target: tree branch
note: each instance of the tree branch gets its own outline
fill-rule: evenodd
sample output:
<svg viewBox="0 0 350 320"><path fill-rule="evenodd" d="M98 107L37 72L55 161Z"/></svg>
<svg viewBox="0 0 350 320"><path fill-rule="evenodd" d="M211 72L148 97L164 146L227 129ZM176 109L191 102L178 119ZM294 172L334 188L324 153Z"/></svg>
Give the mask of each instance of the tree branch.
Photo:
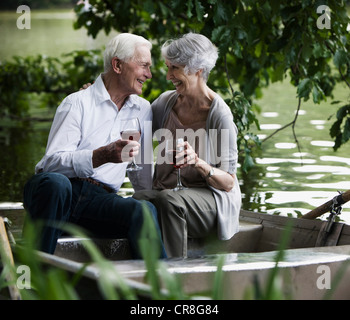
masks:
<svg viewBox="0 0 350 320"><path fill-rule="evenodd" d="M234 90L231 84L231 81L228 70L227 61L226 54L224 57L225 65L225 69L227 80L231 90L232 96L234 96Z"/></svg>
<svg viewBox="0 0 350 320"><path fill-rule="evenodd" d="M296 113L294 118L291 122L276 130L271 134L261 141L263 143L272 137L277 133L285 129L290 126L292 126L292 130L294 139L296 144L297 144L298 152L299 152L301 161L302 161L301 150L299 142L295 131L295 127L300 110L301 104L301 99L299 96L298 103Z"/></svg>

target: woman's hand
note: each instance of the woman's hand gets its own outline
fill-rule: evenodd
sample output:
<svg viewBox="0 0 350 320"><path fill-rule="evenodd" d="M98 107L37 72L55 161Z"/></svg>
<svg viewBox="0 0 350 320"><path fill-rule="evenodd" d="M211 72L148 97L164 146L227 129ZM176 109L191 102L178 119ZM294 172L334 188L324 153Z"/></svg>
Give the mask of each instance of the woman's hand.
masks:
<svg viewBox="0 0 350 320"><path fill-rule="evenodd" d="M176 159L179 159L179 161L177 161L177 164L180 165L180 168L184 168L190 165L192 165L196 166L199 160L198 156L190 144L186 141L184 143L180 145L180 143L177 147L183 146L184 147L184 151L177 154Z"/></svg>
<svg viewBox="0 0 350 320"><path fill-rule="evenodd" d="M176 158L181 161L177 161L177 164L180 165L180 168L184 168L190 165L197 169L203 178L206 178L207 183L211 186L217 189L222 190L229 192L233 188L234 184L234 174L230 174L218 168L214 168L203 160L199 158L195 151L189 143L186 141L182 144L184 147L184 151L177 154ZM209 178L207 178L208 174L213 168L214 174Z"/></svg>

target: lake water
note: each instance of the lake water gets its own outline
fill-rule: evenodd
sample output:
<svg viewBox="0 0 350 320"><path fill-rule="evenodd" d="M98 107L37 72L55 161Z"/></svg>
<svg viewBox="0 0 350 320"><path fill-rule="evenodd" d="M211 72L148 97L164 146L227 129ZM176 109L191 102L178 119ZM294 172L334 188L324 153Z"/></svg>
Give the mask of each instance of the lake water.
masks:
<svg viewBox="0 0 350 320"><path fill-rule="evenodd" d="M98 48L103 48L109 38L118 33L112 31L108 36L100 32L96 39L87 36L84 29L74 30L73 25L75 14L73 10L57 10L53 11L43 10L31 10L31 29L17 29L17 20L21 15L14 12L0 12L0 60L8 59L15 55L23 56L41 54L58 57L62 54L76 50L86 50Z"/></svg>
<svg viewBox="0 0 350 320"><path fill-rule="evenodd" d="M257 160L257 166L247 175L239 174L243 197L243 208L251 210L270 213L291 214L295 216L297 211L305 213L322 204L337 195L337 190L345 191L350 189L350 149L348 143L335 153L332 148L333 144L329 135L329 128L334 120L326 120L336 112L337 106L331 105L331 100L316 106L309 101L302 103L302 109L296 127L296 132L301 150L299 152L290 127L285 129L263 143L262 154ZM31 30L18 30L15 23L19 15L14 12L0 12L0 60L9 59L14 55L22 56L40 54L56 56L78 49L86 49L101 48L114 33L107 36L101 33L96 40L87 37L85 30L73 30L74 12L67 10L60 11L31 11ZM50 123L36 123L34 124L1 124L0 129L0 144L2 152L1 161L0 202L21 202L23 185L33 172L35 164L39 161L44 152ZM277 83L265 90L263 99L257 101L262 111L258 118L261 125L261 131L255 130L263 139L277 129L293 120L297 104L295 88L286 83ZM336 100L348 101L350 91L340 85L335 94ZM350 204L345 204L341 218L350 223Z"/></svg>
<svg viewBox="0 0 350 320"><path fill-rule="evenodd" d="M329 131L338 107L328 101L315 106L312 101L302 102L302 103L295 129L300 149L299 151L290 126L264 142L262 146L263 151L262 157L257 159L258 165L249 176L257 182L253 193L249 199L243 199L252 204L250 209L254 209L254 203L259 203L258 207L260 211L271 213L278 212L286 214L298 211L304 214L316 207L326 202L338 194L337 190L344 191L350 190L350 161L349 144L342 146L337 152L333 151L333 142L329 135ZM286 80L285 83L276 83L264 92L264 98L258 102L261 107L262 111L258 118L261 126L261 131L257 132L263 140L277 129L292 121L295 116L295 111L297 107L296 90ZM340 100L344 105L349 98L349 90L344 86L339 86L334 94L336 99ZM343 213L340 218L350 223L350 203L343 205Z"/></svg>

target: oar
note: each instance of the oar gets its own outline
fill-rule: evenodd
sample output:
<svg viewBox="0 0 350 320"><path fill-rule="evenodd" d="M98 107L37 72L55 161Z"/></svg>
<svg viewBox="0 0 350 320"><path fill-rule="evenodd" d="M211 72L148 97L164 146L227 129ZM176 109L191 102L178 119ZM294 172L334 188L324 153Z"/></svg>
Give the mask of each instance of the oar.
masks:
<svg viewBox="0 0 350 320"><path fill-rule="evenodd" d="M7 263L10 264L10 268L14 268L14 261L10 245L8 238L4 220L1 216L0 219L0 254L3 267L5 267ZM13 279L13 274L12 270L8 270L8 272L5 276L5 280L6 280L10 283L8 286L9 291L11 299L14 300L20 300L21 298L20 292L14 283L15 279Z"/></svg>
<svg viewBox="0 0 350 320"><path fill-rule="evenodd" d="M333 199L332 199L318 207L307 213L300 218L309 219L314 219L320 216L325 213L329 212L332 207L333 203ZM339 205L343 204L349 201L350 199L350 190L347 191L341 194L337 197L337 201Z"/></svg>

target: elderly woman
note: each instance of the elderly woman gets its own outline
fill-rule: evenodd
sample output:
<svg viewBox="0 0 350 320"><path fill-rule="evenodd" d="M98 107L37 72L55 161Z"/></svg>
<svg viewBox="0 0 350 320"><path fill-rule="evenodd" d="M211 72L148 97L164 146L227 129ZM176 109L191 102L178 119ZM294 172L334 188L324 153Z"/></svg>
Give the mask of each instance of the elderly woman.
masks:
<svg viewBox="0 0 350 320"><path fill-rule="evenodd" d="M157 163L153 180L153 190L146 190L135 193L134 198L151 201L156 207L158 212L165 246L168 257L187 257L187 238L204 238L216 230L218 238L223 241L229 239L237 232L239 225L239 214L241 203L241 195L238 181L236 176L237 160L237 147L236 143L237 131L230 109L221 97L208 87L207 82L210 72L215 65L218 55L216 47L204 35L189 33L178 39L167 41L162 48L162 54L168 69L167 77L174 85L176 90L164 92L152 105L153 117L153 130L159 140ZM184 136L184 152L178 156L182 182L187 189L178 191L173 191L177 178L174 166L170 163L164 163L164 141L170 136L174 137Z"/></svg>

